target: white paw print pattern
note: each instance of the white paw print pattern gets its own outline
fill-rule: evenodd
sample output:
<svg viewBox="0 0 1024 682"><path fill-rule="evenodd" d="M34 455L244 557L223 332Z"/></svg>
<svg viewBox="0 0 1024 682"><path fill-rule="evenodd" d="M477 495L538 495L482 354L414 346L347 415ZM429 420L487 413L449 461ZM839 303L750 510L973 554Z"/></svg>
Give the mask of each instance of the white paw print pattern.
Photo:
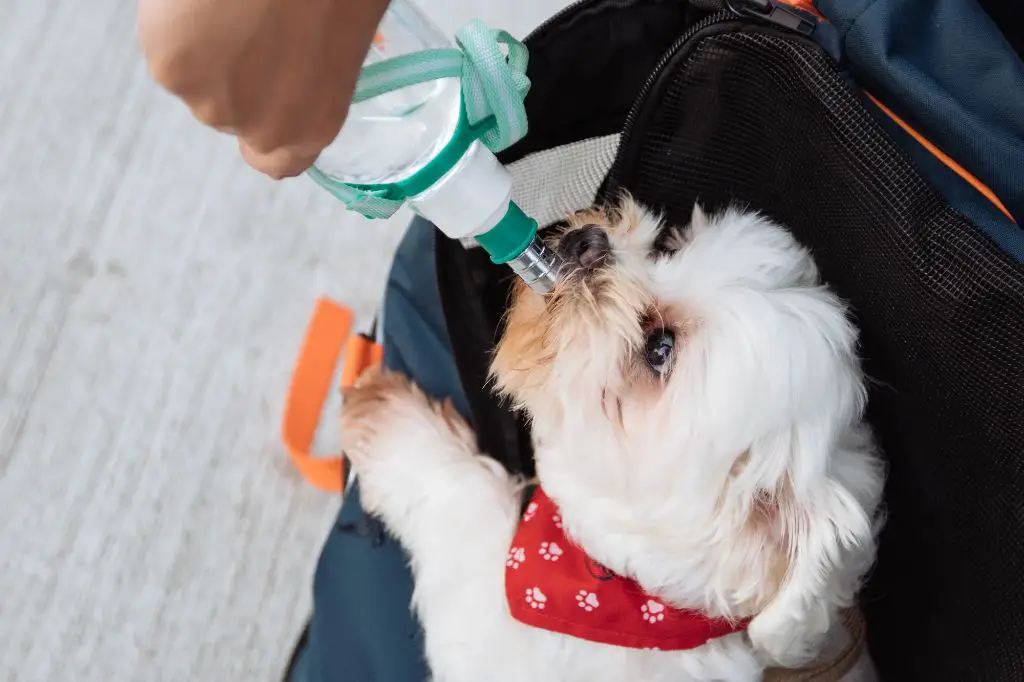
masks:
<svg viewBox="0 0 1024 682"><path fill-rule="evenodd" d="M524 548L518 547L511 547L506 561L506 566L517 570L521 564L525 562L526 558L526 553Z"/></svg>
<svg viewBox="0 0 1024 682"><path fill-rule="evenodd" d="M642 616L645 621L652 624L662 622L665 616L665 605L653 600L648 600L641 608Z"/></svg>
<svg viewBox="0 0 1024 682"><path fill-rule="evenodd" d="M553 523L557 529L562 529L562 520L560 514L554 514L552 518Z"/></svg>
<svg viewBox="0 0 1024 682"><path fill-rule="evenodd" d="M599 599L595 593L580 589L576 596L577 605L585 611L587 612L591 612L598 608L600 605Z"/></svg>
<svg viewBox="0 0 1024 682"><path fill-rule="evenodd" d="M522 521L527 522L531 520L535 516L538 506L536 502L530 502L527 507L522 517Z"/></svg>
<svg viewBox="0 0 1024 682"><path fill-rule="evenodd" d="M545 608L547 600L547 596L543 593L539 587L532 587L526 589L525 596L526 602L531 608L541 610Z"/></svg>
<svg viewBox="0 0 1024 682"><path fill-rule="evenodd" d="M541 543L539 550L540 555L546 560L554 562L559 560L563 553L562 549L556 542L545 542L547 541Z"/></svg>

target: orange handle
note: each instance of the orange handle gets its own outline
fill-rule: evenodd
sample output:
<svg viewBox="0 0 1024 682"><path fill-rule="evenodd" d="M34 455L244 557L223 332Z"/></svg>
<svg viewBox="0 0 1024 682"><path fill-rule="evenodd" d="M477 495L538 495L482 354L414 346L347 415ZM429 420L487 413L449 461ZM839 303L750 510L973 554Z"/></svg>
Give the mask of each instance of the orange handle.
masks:
<svg viewBox="0 0 1024 682"><path fill-rule="evenodd" d="M354 316L348 309L326 298L320 298L317 303L296 364L286 401L282 426L282 439L294 465L309 483L321 490L334 493L343 493L345 483L344 458L340 455L323 457L312 455L312 447L337 364L343 349L345 353L341 386L350 386L366 367L382 362L383 350L380 345L361 335L349 336Z"/></svg>
<svg viewBox="0 0 1024 682"><path fill-rule="evenodd" d="M349 339L345 354L342 370L341 381L341 387L351 387L365 369L378 364L383 361L383 347L362 334L357 334Z"/></svg>

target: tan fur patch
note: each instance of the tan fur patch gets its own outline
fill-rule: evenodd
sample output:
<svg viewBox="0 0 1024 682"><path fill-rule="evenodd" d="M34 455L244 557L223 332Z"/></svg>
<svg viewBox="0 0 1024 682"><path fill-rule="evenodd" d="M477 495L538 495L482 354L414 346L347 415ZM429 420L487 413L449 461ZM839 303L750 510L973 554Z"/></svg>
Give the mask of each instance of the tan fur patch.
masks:
<svg viewBox="0 0 1024 682"><path fill-rule="evenodd" d="M761 490L755 495L750 512L745 524L744 532L752 535L767 549L767 570L761 581L761 594L755 607L759 611L774 597L784 582L789 571L791 555L791 538L790 525L793 521L793 511L795 504L792 498L792 491L788 485L783 485L778 491Z"/></svg>
<svg viewBox="0 0 1024 682"><path fill-rule="evenodd" d="M579 229L585 225L609 226L608 210L603 207L595 207L575 212L568 217L567 220L569 230Z"/></svg>
<svg viewBox="0 0 1024 682"><path fill-rule="evenodd" d="M606 228L610 233L622 235L630 233L640 224L642 212L640 207L628 194L624 194L619 203L615 205L608 205L590 208L578 211L570 215L567 220L569 230L578 229L586 225L596 225Z"/></svg>
<svg viewBox="0 0 1024 682"><path fill-rule="evenodd" d="M499 391L509 397L521 396L532 389L543 387L550 373L550 362L553 351L549 337L550 326L544 298L530 290L525 284L517 281L512 296L513 300L506 318L505 331L498 343L491 364L491 374Z"/></svg>
<svg viewBox="0 0 1024 682"><path fill-rule="evenodd" d="M734 478L738 476L746 467L749 463L750 459L750 453L748 449L742 453L734 462L730 470L730 476Z"/></svg>
<svg viewBox="0 0 1024 682"><path fill-rule="evenodd" d="M641 222L641 210L638 204L630 196L625 195L622 200L616 208L612 217L611 228L614 232L621 234L628 234L637 228Z"/></svg>
<svg viewBox="0 0 1024 682"><path fill-rule="evenodd" d="M387 416L393 412L393 403L398 400L419 399L426 399L403 375L384 371L379 367L370 367L358 378L352 387L341 389L344 401L341 414L341 425L342 447L353 461L359 461L364 455L366 446L383 428Z"/></svg>
<svg viewBox="0 0 1024 682"><path fill-rule="evenodd" d="M442 401L432 401L431 404L436 414L441 418L452 433L466 443L475 444L476 440L475 434L470 426L455 407L451 398L446 398Z"/></svg>
<svg viewBox="0 0 1024 682"><path fill-rule="evenodd" d="M401 405L411 405L423 409L429 409L455 436L475 449L476 438L473 430L456 409L450 397L440 401L432 400L414 383L401 373L387 371L376 366L368 369L357 379L353 386L342 390L344 401L341 414L343 447L352 459L361 458L366 442L387 427L387 421Z"/></svg>
<svg viewBox="0 0 1024 682"><path fill-rule="evenodd" d="M773 599L788 575L790 560L789 535L785 525L791 521L786 515L790 513L789 500L781 495L764 490L757 492L751 502L749 511L739 530L739 536L745 538L740 542L759 549L763 556L763 572L754 578L759 587L758 594L739 606L738 612L749 615L757 614ZM722 487L716 506L716 512L723 512L729 495L734 493L730 488L732 480L749 464L750 452L743 452L734 462L730 470L729 480Z"/></svg>
<svg viewBox="0 0 1024 682"><path fill-rule="evenodd" d="M366 413L380 408L391 398L415 390L406 377L398 373L384 371L378 365L367 369L354 383L353 386L341 389L344 402L344 412L350 419L362 419Z"/></svg>

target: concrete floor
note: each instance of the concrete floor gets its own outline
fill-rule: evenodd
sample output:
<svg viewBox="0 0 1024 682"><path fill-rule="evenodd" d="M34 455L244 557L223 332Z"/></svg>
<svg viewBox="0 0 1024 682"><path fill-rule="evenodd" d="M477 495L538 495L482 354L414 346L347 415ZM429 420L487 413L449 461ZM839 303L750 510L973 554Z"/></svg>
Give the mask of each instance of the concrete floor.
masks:
<svg viewBox="0 0 1024 682"><path fill-rule="evenodd" d="M0 0L0 373L0 681L32 682L277 680L309 607L310 580L320 546L339 502L306 486L290 467L278 438L281 408L295 356L316 296L326 293L368 316L379 298L390 258L408 216L373 225L351 215L305 178L275 184L243 166L231 139L201 128L180 105L149 82L135 44L132 0ZM518 0L514 3L426 0L421 3L449 33L473 15L520 35L560 7L562 0ZM329 451L337 436L329 419L320 448Z"/></svg>

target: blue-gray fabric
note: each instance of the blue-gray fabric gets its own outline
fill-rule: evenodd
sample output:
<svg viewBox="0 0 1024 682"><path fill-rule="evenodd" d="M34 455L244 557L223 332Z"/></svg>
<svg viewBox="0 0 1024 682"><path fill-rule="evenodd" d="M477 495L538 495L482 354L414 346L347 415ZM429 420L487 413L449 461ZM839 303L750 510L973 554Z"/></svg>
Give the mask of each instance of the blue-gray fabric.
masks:
<svg viewBox="0 0 1024 682"><path fill-rule="evenodd" d="M859 83L994 191L1020 224L1024 219L1024 64L995 23L975 0L818 0L818 6L838 34L843 63ZM1016 236L1019 255L1024 253L1024 235L1018 229Z"/></svg>
<svg viewBox="0 0 1024 682"><path fill-rule="evenodd" d="M413 583L405 554L396 541L383 533L380 524L362 511L357 482L348 490L337 520L324 545L314 578L314 611L303 650L299 652L289 682L419 682L429 677L423 656L422 630L410 609ZM438 291L433 253L435 232L431 224L416 218L397 251L385 294L383 322L384 365L414 379L430 396L451 397L460 413L469 415L450 345Z"/></svg>
<svg viewBox="0 0 1024 682"><path fill-rule="evenodd" d="M1009 219L993 204L965 180L951 170L941 161L918 143L868 99L864 97L863 104L867 110L874 112L879 123L907 154L922 175L944 198L1002 250L1020 262L1024 262L1024 229Z"/></svg>

